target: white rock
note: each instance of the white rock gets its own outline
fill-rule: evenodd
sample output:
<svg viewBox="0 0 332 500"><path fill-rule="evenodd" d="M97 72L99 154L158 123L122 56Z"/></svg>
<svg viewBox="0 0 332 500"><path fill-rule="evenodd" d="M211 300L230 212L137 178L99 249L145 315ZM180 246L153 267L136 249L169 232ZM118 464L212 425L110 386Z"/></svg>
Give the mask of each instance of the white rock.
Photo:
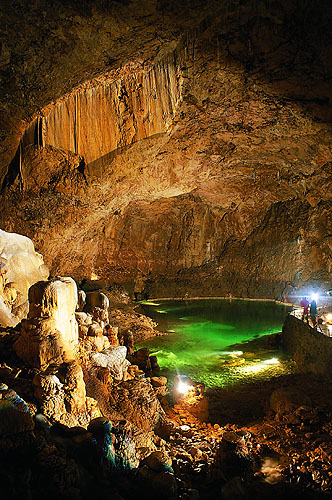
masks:
<svg viewBox="0 0 332 500"><path fill-rule="evenodd" d="M127 350L126 346L115 346L108 349L102 352L93 354L92 358L95 365L103 367L107 367L110 371L111 375L117 380L123 380L125 374L130 363L126 358Z"/></svg>
<svg viewBox="0 0 332 500"><path fill-rule="evenodd" d="M47 267L43 261L43 257L34 251L34 246L31 240L25 236L14 233L10 233L0 230L0 325L5 326L15 326L21 319L21 317L16 317L15 310L27 301L29 287L38 281L47 279L49 272ZM16 299L12 304L8 303L8 297L4 292L6 284L10 284L15 292Z"/></svg>

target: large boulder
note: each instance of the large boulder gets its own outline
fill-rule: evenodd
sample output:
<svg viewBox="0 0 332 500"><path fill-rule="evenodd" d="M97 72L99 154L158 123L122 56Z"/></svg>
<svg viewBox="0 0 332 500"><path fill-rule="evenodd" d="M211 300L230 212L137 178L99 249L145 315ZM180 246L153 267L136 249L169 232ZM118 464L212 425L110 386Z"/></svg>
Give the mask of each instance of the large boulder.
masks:
<svg viewBox="0 0 332 500"><path fill-rule="evenodd" d="M102 292L99 290L94 290L96 291L91 291L86 293L86 301L84 309L88 312L91 312L96 307L107 311L109 307L109 300L107 296Z"/></svg>
<svg viewBox="0 0 332 500"><path fill-rule="evenodd" d="M135 426L135 427L148 432L154 430L161 425L165 418L165 413L159 401L151 384L144 377L131 380L125 381L113 388L111 396L112 409L117 410L123 417L126 420Z"/></svg>
<svg viewBox="0 0 332 500"><path fill-rule="evenodd" d="M47 267L44 263L41 255L35 252L33 243L29 238L15 233L10 233L0 230L0 326L15 326L24 317L26 317L28 310L28 291L31 285L48 277L49 272Z"/></svg>
<svg viewBox="0 0 332 500"><path fill-rule="evenodd" d="M43 371L47 369L49 365L59 365L66 361L73 358L72 352L68 350L67 346L61 334L56 327L56 321L52 318L41 319L39 318L34 318L30 320L22 320L21 335L15 343L13 347L19 357L30 365Z"/></svg>

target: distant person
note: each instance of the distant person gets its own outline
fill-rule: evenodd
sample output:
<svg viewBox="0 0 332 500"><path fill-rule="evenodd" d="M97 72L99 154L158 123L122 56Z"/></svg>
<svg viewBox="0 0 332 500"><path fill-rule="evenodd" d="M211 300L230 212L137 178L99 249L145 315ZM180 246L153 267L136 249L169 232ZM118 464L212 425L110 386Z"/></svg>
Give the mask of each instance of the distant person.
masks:
<svg viewBox="0 0 332 500"><path fill-rule="evenodd" d="M306 320L306 321L309 325L309 302L306 297L305 297L301 300L300 305L303 309L302 316L302 321Z"/></svg>
<svg viewBox="0 0 332 500"><path fill-rule="evenodd" d="M313 327L316 327L317 325L317 304L314 298L310 304L310 317Z"/></svg>

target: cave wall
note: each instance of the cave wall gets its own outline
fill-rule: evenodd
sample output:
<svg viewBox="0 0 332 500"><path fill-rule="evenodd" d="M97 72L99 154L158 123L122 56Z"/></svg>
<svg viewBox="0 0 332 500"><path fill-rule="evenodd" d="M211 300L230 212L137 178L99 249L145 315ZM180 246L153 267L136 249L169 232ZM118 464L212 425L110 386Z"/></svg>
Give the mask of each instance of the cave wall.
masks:
<svg viewBox="0 0 332 500"><path fill-rule="evenodd" d="M284 346L291 354L299 369L305 373L309 372L322 375L326 374L330 374L331 368L332 344L331 338L319 332L302 321L289 314L284 324L282 332L282 341Z"/></svg>
<svg viewBox="0 0 332 500"><path fill-rule="evenodd" d="M57 100L46 102L21 139L16 158L5 174L0 220L6 230L21 232L32 238L53 272L84 278L93 274L131 285L142 274L148 289L154 295L227 295L280 297L295 288L309 283L329 287L331 276L331 182L332 178L330 65L331 49L330 10L324 2L318 6L293 0L286 6L281 2L244 2L219 4L194 2L180 13L171 2L159 17L152 6L150 21L129 17L133 33L140 31L148 59L143 61L134 54L138 40L122 43L120 52L131 60L80 85ZM97 18L95 12L85 19L91 30ZM119 16L131 9L128 5L117 10ZM104 23L113 21L106 14ZM80 71L76 62L72 70Z"/></svg>
<svg viewBox="0 0 332 500"><path fill-rule="evenodd" d="M50 146L72 152L82 156L86 164L94 161L115 150L147 137L164 132L169 128L181 98L181 90L182 76L176 50L146 70L134 68L122 76L113 77L109 82L107 78L99 79L81 88L42 110L41 114L26 129L20 142L19 153L23 159L26 146L32 145L43 146Z"/></svg>

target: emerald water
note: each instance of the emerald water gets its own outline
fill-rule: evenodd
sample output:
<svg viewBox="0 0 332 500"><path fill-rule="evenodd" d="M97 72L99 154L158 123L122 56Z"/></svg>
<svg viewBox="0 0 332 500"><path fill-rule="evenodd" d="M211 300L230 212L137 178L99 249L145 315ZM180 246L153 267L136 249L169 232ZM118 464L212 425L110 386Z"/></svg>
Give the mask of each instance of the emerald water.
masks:
<svg viewBox="0 0 332 500"><path fill-rule="evenodd" d="M172 332L167 335L162 335L141 343L138 347L148 347L152 354L157 354L158 362L164 374L170 378L178 374L187 375L198 381L203 382L210 387L219 387L250 379L252 377L269 377L285 370L285 365L279 361L280 357L273 349L257 352L240 352L246 350L244 345L231 348L234 344L241 344L253 339L269 334L280 332L285 318L291 308L271 301L258 301L227 299L204 299L184 301L162 301L151 304L146 303L140 304L144 314L150 317L158 323L158 329L162 332Z"/></svg>

